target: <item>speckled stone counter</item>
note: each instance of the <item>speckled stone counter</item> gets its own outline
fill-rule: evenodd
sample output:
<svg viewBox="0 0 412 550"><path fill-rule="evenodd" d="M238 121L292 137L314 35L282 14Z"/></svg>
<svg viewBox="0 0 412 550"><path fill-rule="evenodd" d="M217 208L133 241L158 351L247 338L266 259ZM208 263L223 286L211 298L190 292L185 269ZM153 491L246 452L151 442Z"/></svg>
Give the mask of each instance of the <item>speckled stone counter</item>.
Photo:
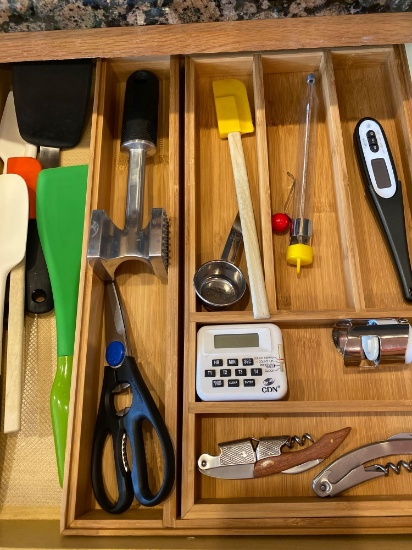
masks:
<svg viewBox="0 0 412 550"><path fill-rule="evenodd" d="M412 0L257 0L253 1L235 0L210 1L204 0L82 0L0 0L0 32L5 32L112 27L203 22L314 16L371 13L380 13L412 11Z"/></svg>

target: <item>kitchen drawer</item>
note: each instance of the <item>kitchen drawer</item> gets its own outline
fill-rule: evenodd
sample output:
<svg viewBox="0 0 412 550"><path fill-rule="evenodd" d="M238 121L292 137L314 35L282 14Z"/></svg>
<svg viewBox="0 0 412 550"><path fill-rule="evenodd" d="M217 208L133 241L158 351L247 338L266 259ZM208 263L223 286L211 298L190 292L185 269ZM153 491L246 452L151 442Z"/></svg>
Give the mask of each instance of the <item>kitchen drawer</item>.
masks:
<svg viewBox="0 0 412 550"><path fill-rule="evenodd" d="M0 458L2 477L0 512L0 546L14 547L13 536L33 528L33 540L24 544L35 547L86 544L82 538L56 542L57 521L63 535L116 536L116 545L128 547L125 536L245 535L268 535L412 533L412 481L406 473L359 486L334 499L318 499L311 490L312 479L328 461L358 446L410 429L411 402L408 392L411 376L409 366L381 367L373 371L345 367L331 340L331 329L336 319L371 317L409 317L410 307L402 299L392 262L365 198L352 144L353 128L361 116L377 117L385 126L403 188L408 239L411 234L411 85L403 47L387 45L408 34L405 21L394 15L399 33L391 32L385 17L363 30L355 24L364 17L342 18L339 26L325 18L325 36L319 23L285 20L278 35L266 21L230 26L219 24L185 26L179 35L176 28L142 29L106 29L111 32L39 33L39 46L32 36L5 36L0 100L4 103L11 79L7 62L25 59L91 57L96 59L93 100L81 147L63 153L63 165L90 163L64 489L58 487L49 413L49 393L55 361L54 317L26 318L27 380L24 428L18 436L1 437ZM123 225L128 159L119 149L125 80L133 71L145 68L160 78L159 138L157 155L147 161L143 226L152 207L164 207L170 220L169 275L167 284L161 282L140 261L123 264L117 271L120 292L132 326L132 342L144 378L171 434L177 461L177 476L173 492L162 505L146 509L135 502L126 513L114 517L102 511L94 500L90 476L90 458L104 365L103 286L85 260L91 211L103 207L118 226ZM195 390L196 339L197 329L214 324L255 323L249 294L227 312L208 312L197 302L192 282L195 271L204 261L219 258L237 207L227 142L218 137L211 81L227 77L240 78L246 85L256 131L243 138L271 318L282 330L289 390L284 399L272 402L201 402ZM309 433L316 437L347 426L353 429L339 449L319 467L295 476L278 475L254 480L220 480L200 475L196 466L201 453L218 454L217 443L240 438ZM316 183L314 214L314 263L298 276L284 260L288 237L272 235L270 213L282 210L291 184L286 173L296 170L296 141L304 77L311 70L319 76L320 107L319 154L320 173ZM151 482L160 482L159 445L146 433ZM105 457L107 485L114 491L109 452ZM248 277L244 253L238 265ZM98 547L103 541L91 538L88 547ZM364 39L370 28L377 29L371 40ZM12 44L24 45L20 57ZM181 547L191 547L191 541L182 541ZM241 28L245 42L235 31Z"/></svg>

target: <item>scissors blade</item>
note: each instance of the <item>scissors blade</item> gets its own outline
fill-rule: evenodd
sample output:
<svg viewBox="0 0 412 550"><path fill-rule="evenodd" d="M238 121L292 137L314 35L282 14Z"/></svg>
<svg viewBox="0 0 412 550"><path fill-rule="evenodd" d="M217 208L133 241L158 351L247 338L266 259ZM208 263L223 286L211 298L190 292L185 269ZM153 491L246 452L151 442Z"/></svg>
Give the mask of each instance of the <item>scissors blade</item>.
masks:
<svg viewBox="0 0 412 550"><path fill-rule="evenodd" d="M125 320L124 313L116 285L114 281L105 282L105 336L107 344L114 341L119 341L125 346L126 354L129 355L129 349L127 340Z"/></svg>

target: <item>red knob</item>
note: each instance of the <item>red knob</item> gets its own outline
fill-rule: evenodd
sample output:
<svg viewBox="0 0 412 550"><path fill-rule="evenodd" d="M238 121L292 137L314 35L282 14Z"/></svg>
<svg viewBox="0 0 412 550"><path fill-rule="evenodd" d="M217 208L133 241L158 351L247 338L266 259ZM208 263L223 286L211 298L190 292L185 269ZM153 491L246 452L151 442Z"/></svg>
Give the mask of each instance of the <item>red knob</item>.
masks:
<svg viewBox="0 0 412 550"><path fill-rule="evenodd" d="M289 229L291 221L290 217L285 213L276 213L272 215L272 228L273 232L278 233L283 233L287 231Z"/></svg>

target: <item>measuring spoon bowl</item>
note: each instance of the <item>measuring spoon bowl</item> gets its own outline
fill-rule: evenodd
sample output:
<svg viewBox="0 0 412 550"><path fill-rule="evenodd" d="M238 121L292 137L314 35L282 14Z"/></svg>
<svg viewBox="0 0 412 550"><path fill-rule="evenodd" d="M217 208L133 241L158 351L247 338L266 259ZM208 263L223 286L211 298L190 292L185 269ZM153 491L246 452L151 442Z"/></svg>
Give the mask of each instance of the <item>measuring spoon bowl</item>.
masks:
<svg viewBox="0 0 412 550"><path fill-rule="evenodd" d="M199 299L207 310L211 311L222 310L231 306L240 300L244 295L246 288L246 283L245 278L242 272L237 266L230 262L225 260L213 260L202 264L195 274L193 281L196 293Z"/></svg>

